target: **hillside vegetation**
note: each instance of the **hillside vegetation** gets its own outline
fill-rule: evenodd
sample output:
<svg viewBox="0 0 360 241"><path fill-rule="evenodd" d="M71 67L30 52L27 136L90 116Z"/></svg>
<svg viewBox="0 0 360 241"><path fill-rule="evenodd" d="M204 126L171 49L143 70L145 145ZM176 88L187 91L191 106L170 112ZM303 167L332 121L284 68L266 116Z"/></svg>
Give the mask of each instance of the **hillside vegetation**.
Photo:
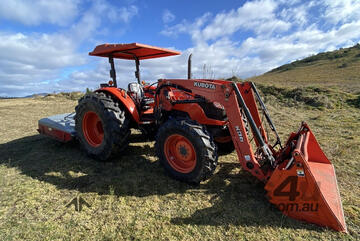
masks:
<svg viewBox="0 0 360 241"><path fill-rule="evenodd" d="M308 123L322 148L335 167L349 234L340 233L286 217L267 201L262 183L241 169L236 152L219 157L219 164L213 177L197 186L191 186L174 180L165 174L155 154L154 142L143 138L138 131L132 130L131 143L127 150L113 162L102 163L93 160L85 155L76 143L62 144L37 134L37 119L51 115L74 111L77 96L72 94L62 94L26 99L0 100L0 179L0 240L197 240L360 240L360 178L360 125L359 68L359 61L352 61L360 50L356 46L349 49L338 50L345 55L334 59L312 56L314 61L299 61L290 68L282 66L261 76L252 78L257 84L281 137L284 142L290 133L298 129L302 120ZM77 211L69 204L73 200L82 200L86 202L81 211ZM331 56L337 52L319 54L319 56ZM338 67L347 62L346 67Z"/></svg>

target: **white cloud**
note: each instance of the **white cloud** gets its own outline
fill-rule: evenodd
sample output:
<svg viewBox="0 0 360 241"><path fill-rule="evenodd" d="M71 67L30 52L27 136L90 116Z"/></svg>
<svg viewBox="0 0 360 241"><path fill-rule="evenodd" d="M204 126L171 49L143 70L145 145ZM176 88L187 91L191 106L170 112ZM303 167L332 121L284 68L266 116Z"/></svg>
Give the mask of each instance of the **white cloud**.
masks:
<svg viewBox="0 0 360 241"><path fill-rule="evenodd" d="M109 21L120 25L119 23L128 23L132 18L138 14L138 9L136 6L132 5L128 7L116 7L112 5L106 1L102 0L96 0L83 14L79 21L72 25L69 35L73 39L77 42L85 40L90 38L96 33L98 33L102 23ZM114 30L110 30L110 34L114 32ZM100 31L106 30L106 26L105 28Z"/></svg>
<svg viewBox="0 0 360 241"><path fill-rule="evenodd" d="M333 23L344 23L350 20L358 20L360 17L360 1L356 0L322 0L321 2L325 8L325 11L323 15L327 20Z"/></svg>
<svg viewBox="0 0 360 241"><path fill-rule="evenodd" d="M16 21L26 25L38 25L42 23L49 23L58 25L63 26L69 24L77 16L78 8L78 0L64 0L60 1L56 0L34 0L30 1L24 0L12 0L10 1L5 1L0 4L0 18L3 18Z"/></svg>
<svg viewBox="0 0 360 241"><path fill-rule="evenodd" d="M275 31L286 31L290 26L290 24L279 19L276 19L275 12L277 8L276 2L269 0L263 0L259 1L246 2L242 7L240 7L236 10L232 10L228 12L221 13L216 15L213 21L203 29L203 37L207 40L215 39L219 37L230 35L239 30L242 29L254 31L257 34L264 34ZM260 10L261 14L258 14Z"/></svg>
<svg viewBox="0 0 360 241"><path fill-rule="evenodd" d="M67 68L72 68L86 64L90 61L95 61L91 57L87 57L87 53L80 53L78 49L85 43L96 42L94 38L98 33L104 21L110 20L110 16L107 15L110 9L114 9L118 14L119 21L125 22L130 20L137 13L137 9L134 5L127 8L115 8L107 2L103 0L92 1L92 5L79 14L78 21L73 24L66 30L47 34L31 33L18 33L4 32L0 31L0 78L1 92L11 96L16 96L42 92L49 92L57 90L84 90L84 83L75 81L86 77L76 73L68 75L74 79L74 86L60 85L59 81L63 78Z"/></svg>
<svg viewBox="0 0 360 241"><path fill-rule="evenodd" d="M269 0L261 0L259 1L255 1L247 2L242 6L237 9L230 10L229 12L223 12L218 14L209 21L212 16L210 13L206 13L201 17L196 19L194 23L190 23L186 21L171 27L168 27L164 30L161 33L167 36L176 36L181 33L191 33L193 39L200 41L215 40L226 36L230 36L238 31L250 30L259 35L277 33L286 31L291 27L291 23L285 21L276 17L276 13L277 5L275 1ZM200 28L206 23L208 23L204 28ZM261 14L259 14L259 9L261 9Z"/></svg>
<svg viewBox="0 0 360 241"><path fill-rule="evenodd" d="M21 89L28 94L38 90L38 86L43 85L42 83L46 82L51 79L56 79L62 68L69 66L80 65L85 63L84 57L76 53L72 42L67 38L59 34L49 35L45 34L37 35L26 35L21 33L13 34L0 33L0 80L2 91L8 89L9 94L16 90Z"/></svg>
<svg viewBox="0 0 360 241"><path fill-rule="evenodd" d="M312 7L311 4L305 4L301 5L296 6L298 7L293 7L283 8L280 12L279 16L287 22L291 22L294 25L298 27L302 27L306 24L308 23L308 18L310 17L308 12L311 7Z"/></svg>
<svg viewBox="0 0 360 241"><path fill-rule="evenodd" d="M74 64L79 62L83 62L75 52L73 44L69 39L61 35L56 34L50 35L46 34L36 35L25 35L21 33L13 34L8 34L0 33L0 59L19 64L23 64L27 66L32 66L36 69L46 69L59 68Z"/></svg>
<svg viewBox="0 0 360 241"><path fill-rule="evenodd" d="M192 35L193 39L197 39L197 37L196 36L200 34L199 32L203 26L207 23L212 15L209 13L205 13L205 14L198 18L192 23L188 22L189 21L184 20L180 23L173 26L167 27L163 30L161 32L163 35L171 37L176 37L180 34L186 33Z"/></svg>
<svg viewBox="0 0 360 241"><path fill-rule="evenodd" d="M108 6L107 10L109 19L113 22L117 22L121 21L127 23L135 16L138 14L138 9L136 6L132 5L128 7L114 8L112 6Z"/></svg>
<svg viewBox="0 0 360 241"><path fill-rule="evenodd" d="M167 24L175 20L176 17L175 16L170 10L166 9L163 11L163 15L162 17L163 23Z"/></svg>

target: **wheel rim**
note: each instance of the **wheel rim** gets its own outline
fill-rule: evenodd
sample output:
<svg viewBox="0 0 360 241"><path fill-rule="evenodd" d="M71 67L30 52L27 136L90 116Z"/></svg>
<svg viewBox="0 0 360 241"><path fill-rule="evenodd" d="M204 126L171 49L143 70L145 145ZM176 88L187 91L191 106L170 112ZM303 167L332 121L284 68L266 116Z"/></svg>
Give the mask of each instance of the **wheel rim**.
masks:
<svg viewBox="0 0 360 241"><path fill-rule="evenodd" d="M191 142L185 137L181 135L177 134L173 134L166 139L164 145L165 155L168 162L173 169L181 173L188 173L192 171L195 167L196 163L196 154L195 149Z"/></svg>
<svg viewBox="0 0 360 241"><path fill-rule="evenodd" d="M85 113L83 118L82 125L82 129L86 140L91 146L96 147L100 146L102 142L104 137L104 133L103 126L101 120L97 114L94 112L90 111Z"/></svg>

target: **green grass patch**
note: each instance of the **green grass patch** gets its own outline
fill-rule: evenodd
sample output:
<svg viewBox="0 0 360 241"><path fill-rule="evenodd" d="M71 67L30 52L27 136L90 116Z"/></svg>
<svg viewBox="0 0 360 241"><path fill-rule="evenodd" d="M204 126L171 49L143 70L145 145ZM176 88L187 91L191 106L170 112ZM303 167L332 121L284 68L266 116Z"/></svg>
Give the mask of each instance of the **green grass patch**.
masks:
<svg viewBox="0 0 360 241"><path fill-rule="evenodd" d="M320 110L327 109L333 109L337 108L348 107L348 105L356 106L357 102L357 99L355 99L353 94L342 91L337 88L331 88L313 86L309 86L293 88L285 87L279 87L275 85L270 85L262 83L257 83L256 86L260 90L262 97L267 104L274 105L278 105L280 102L282 106L295 107L300 106L304 108L315 108Z"/></svg>

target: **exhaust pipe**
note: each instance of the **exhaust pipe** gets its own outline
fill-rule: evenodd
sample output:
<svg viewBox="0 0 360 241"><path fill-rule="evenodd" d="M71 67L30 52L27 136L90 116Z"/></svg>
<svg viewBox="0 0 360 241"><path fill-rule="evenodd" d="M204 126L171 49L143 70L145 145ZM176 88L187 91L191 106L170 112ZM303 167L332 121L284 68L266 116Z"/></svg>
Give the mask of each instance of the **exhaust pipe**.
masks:
<svg viewBox="0 0 360 241"><path fill-rule="evenodd" d="M191 64L192 54L190 54L188 58L188 79L191 79L192 77L191 68L192 62Z"/></svg>

